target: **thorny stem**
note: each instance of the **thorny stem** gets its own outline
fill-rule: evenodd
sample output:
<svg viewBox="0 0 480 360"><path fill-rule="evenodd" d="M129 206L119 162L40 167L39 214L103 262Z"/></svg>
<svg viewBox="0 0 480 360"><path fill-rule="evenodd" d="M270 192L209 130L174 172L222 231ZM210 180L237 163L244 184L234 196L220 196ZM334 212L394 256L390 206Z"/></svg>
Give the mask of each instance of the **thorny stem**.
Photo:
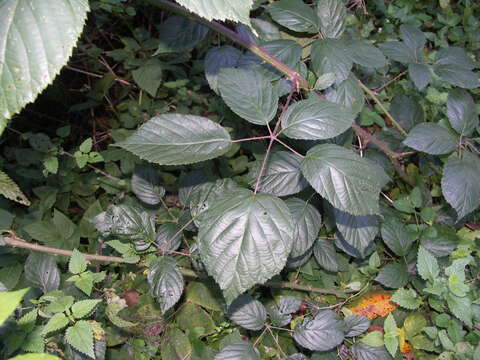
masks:
<svg viewBox="0 0 480 360"><path fill-rule="evenodd" d="M7 245L16 248L21 248L50 254L70 257L73 252L69 250L54 248L28 242L16 236L13 231L4 231L9 233L11 236L0 237L0 243L2 240ZM303 285L280 281L276 282L271 281L262 285L272 288L288 289L323 294L331 294L340 296L344 296L351 291L348 290L344 291L332 289L315 288L308 285ZM94 254L89 254L81 253L88 261L97 261L110 263L114 263L136 265L127 262L126 260L120 257L109 256L105 256ZM179 269L183 276L195 279L205 278L206 275L196 273L196 272L190 269L181 268Z"/></svg>

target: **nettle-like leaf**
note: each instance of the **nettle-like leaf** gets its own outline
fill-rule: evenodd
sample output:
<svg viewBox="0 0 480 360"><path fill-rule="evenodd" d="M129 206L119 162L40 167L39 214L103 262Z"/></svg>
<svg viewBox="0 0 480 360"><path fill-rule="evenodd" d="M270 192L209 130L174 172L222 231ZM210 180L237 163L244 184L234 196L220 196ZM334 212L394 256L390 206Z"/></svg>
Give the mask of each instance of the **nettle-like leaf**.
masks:
<svg viewBox="0 0 480 360"><path fill-rule="evenodd" d="M274 196L266 194L256 194L247 190L239 190L232 193L227 193L208 210L202 216L198 237L200 254L209 274L214 277L222 290L228 303L232 302L236 297L256 284L263 283L281 271L285 265L292 246L292 236L293 228L290 211L284 202Z"/></svg>
<svg viewBox="0 0 480 360"><path fill-rule="evenodd" d="M282 118L282 128L281 133L293 139L320 140L332 138L344 132L351 127L355 117L354 114L345 107L318 97L298 102L289 107Z"/></svg>
<svg viewBox="0 0 480 360"><path fill-rule="evenodd" d="M443 195L447 201L456 211L460 220L480 206L480 182L477 180L480 179L480 159L475 155L467 151L462 154L462 158L450 158L444 166L442 179L441 183Z"/></svg>
<svg viewBox="0 0 480 360"><path fill-rule="evenodd" d="M249 330L258 330L262 329L265 324L267 316L266 310L262 303L248 295L241 295L236 298L228 308L228 316L233 322L242 327Z"/></svg>
<svg viewBox="0 0 480 360"><path fill-rule="evenodd" d="M422 303L422 302L418 297L416 292L412 289L408 289L400 288L394 293L392 297L392 301L393 301L402 307L410 310L414 310L418 308Z"/></svg>
<svg viewBox="0 0 480 360"><path fill-rule="evenodd" d="M204 65L205 67L205 75L208 82L212 90L219 94L218 87L218 76L221 69L226 68L235 68L237 65L242 53L239 49L227 45L225 46L217 47L213 47L209 49L205 57Z"/></svg>
<svg viewBox="0 0 480 360"><path fill-rule="evenodd" d="M87 265L85 257L76 249L74 249L70 258L69 263L69 272L73 274L78 274L82 273L87 270Z"/></svg>
<svg viewBox="0 0 480 360"><path fill-rule="evenodd" d="M250 25L249 13L253 5L253 0L246 0L240 2L236 0L178 0L177 2L191 11L202 17L206 18L208 20L229 20L242 23L248 25Z"/></svg>
<svg viewBox="0 0 480 360"><path fill-rule="evenodd" d="M23 193L18 186L7 174L0 170L0 194L9 199L28 206L30 205L30 201L28 199ZM0 120L0 135L2 131L1 124L1 117Z"/></svg>
<svg viewBox="0 0 480 360"><path fill-rule="evenodd" d="M2 36L0 40L0 135L3 131L8 119L18 112L27 104L33 101L53 80L70 56L84 25L89 8L87 0L47 0L39 2L28 0L5 0L0 3L0 32ZM36 61L30 61L33 56Z"/></svg>
<svg viewBox="0 0 480 360"><path fill-rule="evenodd" d="M433 155L438 155L450 153L456 149L458 138L447 129L440 125L435 123L422 123L415 126L409 133L408 137L402 142L406 145L416 150L424 152Z"/></svg>
<svg viewBox="0 0 480 360"><path fill-rule="evenodd" d="M313 188L336 208L354 215L367 215L379 213L378 199L381 188L388 182L389 178L381 167L349 150L333 144L322 144L310 149L302 162L302 172Z"/></svg>
<svg viewBox="0 0 480 360"><path fill-rule="evenodd" d="M147 278L152 296L154 296L159 304L162 314L171 308L179 299L183 291L184 284L183 277L176 265L175 259L169 256L161 256L152 263L149 268L150 269Z"/></svg>
<svg viewBox="0 0 480 360"><path fill-rule="evenodd" d="M41 289L46 293L58 289L60 282L60 272L54 256L37 252L31 252L25 263L25 276L28 281Z"/></svg>
<svg viewBox="0 0 480 360"><path fill-rule="evenodd" d="M92 325L88 321L80 320L66 330L65 337L66 342L70 345L75 349L84 354L94 359L95 359L94 342L93 333L93 329Z"/></svg>
<svg viewBox="0 0 480 360"><path fill-rule="evenodd" d="M228 151L230 144L230 135L223 127L206 118L192 115L170 114L164 114L152 118L143 125L131 136L115 145L125 149L148 161L163 165L178 165L194 163L218 157Z"/></svg>
<svg viewBox="0 0 480 360"><path fill-rule="evenodd" d="M224 68L219 73L217 80L219 91L224 101L237 115L254 124L261 125L267 125L274 117L277 111L278 105L278 95L268 79L266 78L258 71L244 69Z"/></svg>
<svg viewBox="0 0 480 360"><path fill-rule="evenodd" d="M438 277L439 273L439 268L438 263L435 257L428 251L424 247L420 246L418 250L417 263L417 270L422 279L429 281L433 283L436 278Z"/></svg>
<svg viewBox="0 0 480 360"><path fill-rule="evenodd" d="M214 358L214 360L231 360L235 359L250 360L260 360L260 353L250 342L242 341L241 342L235 343L227 346L220 351Z"/></svg>
<svg viewBox="0 0 480 360"><path fill-rule="evenodd" d="M320 29L323 36L329 38L340 38L344 31L346 27L346 18L347 10L342 0L324 0L318 2L317 7L317 13Z"/></svg>
<svg viewBox="0 0 480 360"><path fill-rule="evenodd" d="M284 196L296 194L308 186L306 179L303 176L300 169L301 159L298 155L287 151L279 151L271 154L268 159L262 177L260 178L258 191L278 196ZM250 170L249 175L249 184L254 187L263 161L263 160L256 161Z"/></svg>
<svg viewBox="0 0 480 360"><path fill-rule="evenodd" d="M273 20L285 27L293 31L314 33L318 31L318 20L313 10L301 0L281 0L271 4L268 8L268 11Z"/></svg>
<svg viewBox="0 0 480 360"><path fill-rule="evenodd" d="M154 169L150 167L139 166L135 168L131 181L132 190L137 197L145 203L151 205L158 205L165 194L165 188L161 184L161 178L158 172Z"/></svg>
<svg viewBox="0 0 480 360"><path fill-rule="evenodd" d="M102 300L96 299L86 299L88 300L83 300L75 302L72 306L71 309L73 316L77 319L81 319L90 315L94 310L97 305L102 302Z"/></svg>
<svg viewBox="0 0 480 360"><path fill-rule="evenodd" d="M302 324L297 326L294 331L293 336L296 342L300 345L310 350L317 351L327 351L337 346L343 342L345 335L345 323L339 319L336 313L330 310L320 310L314 318L305 318Z"/></svg>
<svg viewBox="0 0 480 360"><path fill-rule="evenodd" d="M470 136L479 124L479 118L476 112L475 104L470 94L466 91L462 89L455 89L450 91L447 102L447 114L451 125L460 136Z"/></svg>
<svg viewBox="0 0 480 360"><path fill-rule="evenodd" d="M63 313L57 313L52 316L42 330L42 334L46 335L52 332L62 329L68 325L69 324L69 320L65 314Z"/></svg>

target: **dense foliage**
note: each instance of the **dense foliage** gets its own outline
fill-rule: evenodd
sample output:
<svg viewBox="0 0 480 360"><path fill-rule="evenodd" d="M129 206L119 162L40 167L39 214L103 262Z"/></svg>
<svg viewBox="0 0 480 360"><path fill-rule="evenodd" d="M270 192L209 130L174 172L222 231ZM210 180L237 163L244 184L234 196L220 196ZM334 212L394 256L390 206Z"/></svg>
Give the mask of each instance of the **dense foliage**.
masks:
<svg viewBox="0 0 480 360"><path fill-rule="evenodd" d="M0 357L7 359L193 359L266 359L359 360L412 359L474 360L480 358L480 241L480 129L479 125L480 3L473 1L245 0L147 0L0 0L0 135L0 314Z"/></svg>

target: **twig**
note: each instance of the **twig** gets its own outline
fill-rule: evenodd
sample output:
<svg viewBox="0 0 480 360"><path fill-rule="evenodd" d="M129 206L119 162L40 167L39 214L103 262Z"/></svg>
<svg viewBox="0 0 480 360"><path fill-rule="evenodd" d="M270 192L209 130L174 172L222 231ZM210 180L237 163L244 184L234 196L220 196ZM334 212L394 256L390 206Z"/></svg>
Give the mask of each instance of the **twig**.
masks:
<svg viewBox="0 0 480 360"><path fill-rule="evenodd" d="M261 136L245 138L233 140L229 141L232 143L242 142L258 140L269 139L272 137L269 135L265 136Z"/></svg>
<svg viewBox="0 0 480 360"><path fill-rule="evenodd" d="M387 87L408 73L408 70L407 70L405 71L404 71L399 74L392 79L387 82L379 87L373 90L375 93L379 93L380 92Z"/></svg>
<svg viewBox="0 0 480 360"><path fill-rule="evenodd" d="M103 78L103 75L87 71L70 66L65 66L65 68L69 69L69 70L84 74L88 76L99 78ZM133 85L129 82L114 75L114 80L125 85L131 86Z"/></svg>

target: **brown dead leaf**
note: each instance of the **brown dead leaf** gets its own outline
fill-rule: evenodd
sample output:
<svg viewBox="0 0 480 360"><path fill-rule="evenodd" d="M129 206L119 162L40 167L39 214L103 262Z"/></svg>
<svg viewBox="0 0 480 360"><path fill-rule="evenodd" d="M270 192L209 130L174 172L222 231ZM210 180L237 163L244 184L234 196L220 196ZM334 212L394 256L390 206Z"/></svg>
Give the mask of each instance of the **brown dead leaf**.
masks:
<svg viewBox="0 0 480 360"><path fill-rule="evenodd" d="M373 319L380 317L384 317L397 308L397 305L391 301L391 295L382 293L372 293L361 298L357 305L350 308L353 313Z"/></svg>

